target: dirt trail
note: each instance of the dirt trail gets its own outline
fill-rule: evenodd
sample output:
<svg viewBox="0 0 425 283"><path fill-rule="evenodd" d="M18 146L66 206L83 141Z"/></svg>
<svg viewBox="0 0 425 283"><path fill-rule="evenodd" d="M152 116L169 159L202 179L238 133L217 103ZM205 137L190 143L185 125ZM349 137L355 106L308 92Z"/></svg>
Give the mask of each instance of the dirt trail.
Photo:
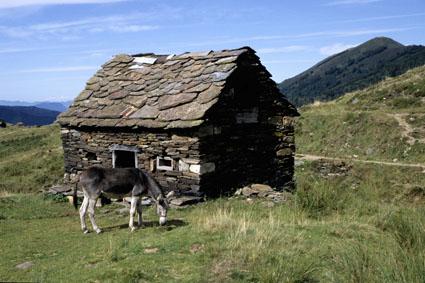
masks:
<svg viewBox="0 0 425 283"><path fill-rule="evenodd" d="M410 114L402 113L398 113L394 114L390 113L387 113L387 115L395 119L398 123L402 130L401 132L402 136L406 138L409 145L413 145L417 141L420 143L425 143L425 138L419 139L418 139L411 135L413 134L414 130L410 124L406 121L406 117Z"/></svg>
<svg viewBox="0 0 425 283"><path fill-rule="evenodd" d="M417 168L423 168L425 173L425 164L417 163L413 163L391 162L385 161L369 160L365 160L347 157L347 158L330 157L322 156L307 154L296 154L295 159L298 160L316 161L321 159L325 160L338 161L351 161L361 163L376 164L392 166L406 167Z"/></svg>

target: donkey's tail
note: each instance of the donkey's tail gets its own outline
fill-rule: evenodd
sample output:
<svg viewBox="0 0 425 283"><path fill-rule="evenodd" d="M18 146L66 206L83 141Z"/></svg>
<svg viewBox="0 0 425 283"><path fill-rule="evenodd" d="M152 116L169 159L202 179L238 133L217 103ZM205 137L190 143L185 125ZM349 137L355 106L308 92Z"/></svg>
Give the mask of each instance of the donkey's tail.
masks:
<svg viewBox="0 0 425 283"><path fill-rule="evenodd" d="M77 210L78 208L77 192L78 186L78 181L77 183L76 181L75 186L73 190L73 198L72 202L75 209Z"/></svg>

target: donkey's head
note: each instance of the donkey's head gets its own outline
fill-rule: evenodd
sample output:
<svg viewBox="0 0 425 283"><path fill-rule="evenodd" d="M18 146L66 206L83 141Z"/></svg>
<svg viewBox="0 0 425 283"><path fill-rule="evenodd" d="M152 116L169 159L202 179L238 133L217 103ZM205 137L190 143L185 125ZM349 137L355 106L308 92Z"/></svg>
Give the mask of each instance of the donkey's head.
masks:
<svg viewBox="0 0 425 283"><path fill-rule="evenodd" d="M159 223L160 225L164 225L166 223L167 219L167 211L169 207L169 205L167 199L161 195L160 194L156 200L156 207L157 213L160 218L159 219Z"/></svg>

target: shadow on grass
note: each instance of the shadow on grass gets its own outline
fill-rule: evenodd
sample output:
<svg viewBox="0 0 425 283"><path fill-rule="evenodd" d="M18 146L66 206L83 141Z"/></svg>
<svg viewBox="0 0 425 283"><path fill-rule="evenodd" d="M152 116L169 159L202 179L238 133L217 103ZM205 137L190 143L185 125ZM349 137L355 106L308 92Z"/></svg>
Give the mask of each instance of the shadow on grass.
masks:
<svg viewBox="0 0 425 283"><path fill-rule="evenodd" d="M173 220L168 220L165 225L160 226L158 221L143 221L143 226L138 229L140 229L158 227L162 228L167 231L170 231L183 226L187 226L188 224L187 222L180 219L171 219ZM129 229L128 223L124 223L126 224L123 224L112 226L101 228L105 232L111 231L117 229ZM136 225L137 221L135 224Z"/></svg>

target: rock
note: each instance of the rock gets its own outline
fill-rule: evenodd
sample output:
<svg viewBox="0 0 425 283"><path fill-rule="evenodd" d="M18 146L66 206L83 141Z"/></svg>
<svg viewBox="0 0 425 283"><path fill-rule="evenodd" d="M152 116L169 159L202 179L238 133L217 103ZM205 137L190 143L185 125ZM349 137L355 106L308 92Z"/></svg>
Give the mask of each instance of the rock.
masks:
<svg viewBox="0 0 425 283"><path fill-rule="evenodd" d="M294 162L295 167L303 166L305 163L305 161L303 160L295 160L295 164Z"/></svg>
<svg viewBox="0 0 425 283"><path fill-rule="evenodd" d="M184 171L189 171L189 169L190 165L187 163L181 160L179 160L179 165L178 163L179 169L179 171L183 172Z"/></svg>
<svg viewBox="0 0 425 283"><path fill-rule="evenodd" d="M158 252L159 250L159 249L155 247L153 248L145 248L144 251L145 254L153 254Z"/></svg>
<svg viewBox="0 0 425 283"><path fill-rule="evenodd" d="M251 189L257 192L272 192L273 190L270 186L263 184L252 184L251 187Z"/></svg>
<svg viewBox="0 0 425 283"><path fill-rule="evenodd" d="M189 170L189 171L193 173L200 174L201 170L201 165L197 164L192 164L194 165L190 165Z"/></svg>
<svg viewBox="0 0 425 283"><path fill-rule="evenodd" d="M243 188L242 189L242 195L247 196L245 197L249 197L257 193L249 187L245 187Z"/></svg>
<svg viewBox="0 0 425 283"><path fill-rule="evenodd" d="M253 184L237 190L234 194L236 196L245 196L247 203L252 203L254 198L268 199L264 204L264 205L268 207L272 207L275 203L279 203L286 202L292 195L291 193L287 192L274 191L273 188L268 185L262 184Z"/></svg>
<svg viewBox="0 0 425 283"><path fill-rule="evenodd" d="M193 164L189 166L189 171L193 173L199 174L203 174L213 172L215 171L215 163L209 162L210 163L197 164Z"/></svg>
<svg viewBox="0 0 425 283"><path fill-rule="evenodd" d="M68 186L61 186L57 185L52 187L48 190L49 193L54 194L64 194L66 192L72 191L72 188Z"/></svg>
<svg viewBox="0 0 425 283"><path fill-rule="evenodd" d="M322 159L315 162L313 163L315 167L315 170L322 176L326 178L330 177L339 176L344 176L348 174L352 167L351 165L347 164L343 161L339 161L323 160Z"/></svg>
<svg viewBox="0 0 425 283"><path fill-rule="evenodd" d="M204 199L202 197L192 196L180 196L170 201L170 204L176 206L180 206L196 204L196 203L203 202Z"/></svg>
<svg viewBox="0 0 425 283"><path fill-rule="evenodd" d="M293 151L289 148L283 148L285 149L281 149L276 152L276 155L280 157L283 156L288 156L292 155Z"/></svg>
<svg viewBox="0 0 425 283"><path fill-rule="evenodd" d="M157 107L146 105L145 105L130 116L130 118L141 119L154 119L159 115L159 111L157 108Z"/></svg>
<svg viewBox="0 0 425 283"><path fill-rule="evenodd" d="M271 192L267 191L263 191L265 192L259 192L257 196L261 198L267 197Z"/></svg>
<svg viewBox="0 0 425 283"><path fill-rule="evenodd" d="M129 214L130 209L128 208L130 207L124 207L120 209L118 209L115 211L119 214Z"/></svg>
<svg viewBox="0 0 425 283"><path fill-rule="evenodd" d="M159 109L162 110L174 107L183 104L193 101L196 97L198 93L191 92L187 92L189 93L181 93L173 95L164 95L159 98L159 105L160 105Z"/></svg>
<svg viewBox="0 0 425 283"><path fill-rule="evenodd" d="M15 266L18 270L19 269L25 270L31 268L34 264L33 262L29 261L22 263Z"/></svg>
<svg viewBox="0 0 425 283"><path fill-rule="evenodd" d="M195 253L202 251L203 251L204 247L204 245L202 244L193 244L190 248L190 253L194 254Z"/></svg>

